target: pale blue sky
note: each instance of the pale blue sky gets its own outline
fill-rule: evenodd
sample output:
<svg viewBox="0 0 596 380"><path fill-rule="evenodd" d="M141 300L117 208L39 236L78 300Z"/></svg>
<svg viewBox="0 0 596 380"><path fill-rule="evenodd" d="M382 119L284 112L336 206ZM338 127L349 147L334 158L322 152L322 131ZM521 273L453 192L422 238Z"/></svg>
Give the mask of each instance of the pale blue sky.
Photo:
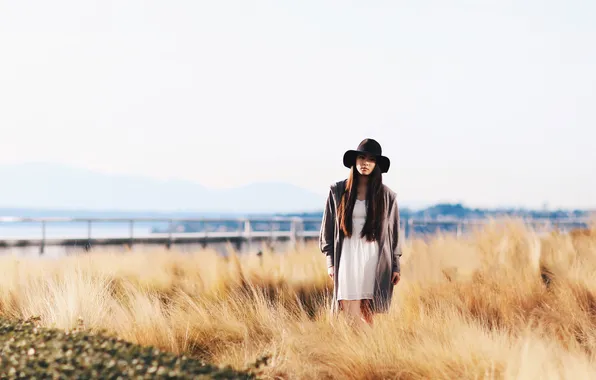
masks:
<svg viewBox="0 0 596 380"><path fill-rule="evenodd" d="M393 164L384 181L406 202L462 201L470 206L507 206L596 207L596 2L586 0L550 1L285 1L0 1L0 147L0 165L32 161L60 163L111 173L194 180L210 187L229 187L264 180L286 181L324 194L331 182L346 177L340 156L366 136L378 139Z"/></svg>

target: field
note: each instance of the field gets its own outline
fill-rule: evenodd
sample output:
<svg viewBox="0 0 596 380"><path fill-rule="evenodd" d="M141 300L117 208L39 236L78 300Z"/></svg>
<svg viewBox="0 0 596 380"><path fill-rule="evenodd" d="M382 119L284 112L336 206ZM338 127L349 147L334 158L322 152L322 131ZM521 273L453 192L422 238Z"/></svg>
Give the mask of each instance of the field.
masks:
<svg viewBox="0 0 596 380"><path fill-rule="evenodd" d="M324 257L313 245L284 255L265 252L263 256L220 257L208 250L189 254L160 251L119 253L94 253L52 260L0 258L0 315L12 321L35 317L41 326L106 334L126 341L219 365L229 365L238 371L257 367L260 378L315 379L427 379L477 379L596 378L596 230L571 236L557 233L539 234L514 221L494 224L462 238L438 235L429 240L415 239L403 243L402 279L397 287L390 314L376 316L374 328L352 329L342 319L330 320L328 304L332 283L326 274Z"/></svg>

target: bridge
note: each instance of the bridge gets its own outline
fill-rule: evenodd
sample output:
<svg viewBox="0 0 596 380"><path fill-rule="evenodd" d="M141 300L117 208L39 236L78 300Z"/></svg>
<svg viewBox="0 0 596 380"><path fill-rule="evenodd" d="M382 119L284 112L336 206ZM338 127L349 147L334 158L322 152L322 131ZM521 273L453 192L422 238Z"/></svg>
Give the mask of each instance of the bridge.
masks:
<svg viewBox="0 0 596 380"><path fill-rule="evenodd" d="M4 236L0 235L0 248L31 247L39 247L39 253L43 254L48 246L79 247L87 250L95 246L111 246L162 245L168 249L177 244L199 244L204 247L214 244L231 244L235 249L250 248L258 243L284 242L294 246L302 242L318 240L321 218L280 217L262 218L58 218L36 218L0 217L0 226L8 224L33 224L39 227L38 236ZM471 227L484 225L488 219L472 219L468 220L452 219L447 220L425 219L408 219L400 221L404 237L410 237L417 234L431 233L435 231L452 232L459 236ZM590 224L590 220L578 218L555 219L526 219L525 222L533 227L556 228L563 230L574 228L587 228ZM214 223L223 223L234 224L238 226L237 230L214 231L207 228L199 232L177 232L175 226L181 223L200 223L205 227ZM86 227L85 236L75 236L71 234L48 236L47 231L49 225L60 224L78 224ZM108 235L93 234L94 226L110 224L111 223L125 225L124 233ZM140 224L148 225L153 224L164 224L168 226L165 232L147 232L139 233L134 227ZM253 226L261 224L269 225L269 230L255 230ZM286 230L279 229L282 224L291 226ZM303 227L308 224L317 226L308 230Z"/></svg>

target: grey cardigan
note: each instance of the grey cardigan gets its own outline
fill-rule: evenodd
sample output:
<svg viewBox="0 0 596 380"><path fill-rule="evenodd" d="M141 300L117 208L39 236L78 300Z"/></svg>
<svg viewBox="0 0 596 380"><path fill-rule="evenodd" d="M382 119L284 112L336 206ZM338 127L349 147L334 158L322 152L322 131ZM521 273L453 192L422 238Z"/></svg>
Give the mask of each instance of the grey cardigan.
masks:
<svg viewBox="0 0 596 380"><path fill-rule="evenodd" d="M388 187L384 185L385 207L385 214L381 226L381 232L379 236L379 258L376 273L374 292L372 303L372 311L376 313L387 312L391 304L394 285L391 283L392 272L400 272L400 260L401 254L399 236L399 211L395 193ZM331 314L336 314L339 309L339 304L337 298L338 273L343 239L343 233L339 227L339 223L336 217L338 206L346 186L346 179L331 185L323 215L320 233L319 246L322 253L326 255L328 267L334 266L334 288L331 309Z"/></svg>

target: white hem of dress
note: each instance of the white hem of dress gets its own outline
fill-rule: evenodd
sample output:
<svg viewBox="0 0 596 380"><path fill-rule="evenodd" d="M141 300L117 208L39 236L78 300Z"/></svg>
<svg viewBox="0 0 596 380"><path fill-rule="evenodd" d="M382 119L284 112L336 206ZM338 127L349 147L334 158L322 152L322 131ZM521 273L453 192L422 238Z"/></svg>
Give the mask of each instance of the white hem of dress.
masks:
<svg viewBox="0 0 596 380"><path fill-rule="evenodd" d="M373 299L373 295L371 294L367 294L363 295L354 295L342 296L337 299L339 300L356 300L369 299Z"/></svg>

